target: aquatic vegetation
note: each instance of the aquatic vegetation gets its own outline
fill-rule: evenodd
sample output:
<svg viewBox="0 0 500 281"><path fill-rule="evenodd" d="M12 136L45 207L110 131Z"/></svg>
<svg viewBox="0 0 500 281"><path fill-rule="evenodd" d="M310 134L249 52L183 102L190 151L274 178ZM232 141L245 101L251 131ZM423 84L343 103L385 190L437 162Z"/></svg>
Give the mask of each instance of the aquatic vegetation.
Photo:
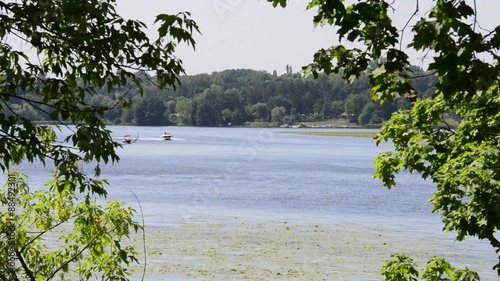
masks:
<svg viewBox="0 0 500 281"><path fill-rule="evenodd" d="M371 225L366 222L292 222L261 219L256 220L234 217L228 218L207 216L196 220L199 222L168 229L147 229L148 277L183 276L200 280L333 280L349 280L353 278L370 279L380 279L381 261L395 251L403 252L411 255L419 263L424 265L429 255L444 256L458 264L466 262L477 270L481 269L488 273L492 273L488 266L495 256L489 258L481 254L475 244L455 243L452 236L423 229L403 229L389 225ZM476 255L483 258L469 259ZM419 245L413 248L408 245Z"/></svg>

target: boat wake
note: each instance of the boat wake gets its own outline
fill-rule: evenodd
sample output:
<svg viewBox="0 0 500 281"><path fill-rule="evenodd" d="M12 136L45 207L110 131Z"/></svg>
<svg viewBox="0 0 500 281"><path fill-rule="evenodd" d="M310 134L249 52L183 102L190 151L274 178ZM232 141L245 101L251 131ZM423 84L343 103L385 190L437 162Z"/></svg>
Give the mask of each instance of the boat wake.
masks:
<svg viewBox="0 0 500 281"><path fill-rule="evenodd" d="M150 138L147 137L143 138L139 138L139 140L150 141L163 141L167 142L169 141L180 140L177 138L172 138L169 140L165 140L164 138L158 137L152 137Z"/></svg>
<svg viewBox="0 0 500 281"><path fill-rule="evenodd" d="M158 137L140 137L136 139L139 141L160 141L164 142L175 141L184 141L187 139L177 138L172 138L169 140L165 140L164 138ZM121 137L113 137L113 139L118 140L122 140L125 138Z"/></svg>

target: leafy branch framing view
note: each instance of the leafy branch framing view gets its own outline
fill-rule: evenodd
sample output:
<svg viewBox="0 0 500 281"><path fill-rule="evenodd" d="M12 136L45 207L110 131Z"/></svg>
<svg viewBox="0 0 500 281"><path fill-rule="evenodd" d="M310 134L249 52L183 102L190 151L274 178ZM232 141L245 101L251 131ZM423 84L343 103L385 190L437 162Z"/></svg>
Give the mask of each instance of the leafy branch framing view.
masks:
<svg viewBox="0 0 500 281"><path fill-rule="evenodd" d="M496 252L500 252L500 244L495 235L500 226L499 157L499 106L500 102L499 87L500 70L498 52L500 45L500 25L493 30L484 30L479 23L475 1L451 0L436 0L429 11L424 11L408 32L409 23L421 13L417 0L414 12L400 30L391 21L393 1L369 0L347 5L337 0L313 0L307 7L319 11L313 20L316 25L333 25L341 41L356 42L366 49L350 48L340 45L318 51L314 57L314 62L304 68L305 72L318 76L318 72L341 73L345 79L352 81L367 70L372 86L372 98L382 104L403 96L413 100L413 109L397 111L376 138L377 143L391 141L396 151L383 153L376 158L376 177L381 179L385 187L390 188L395 185L395 175L402 169L418 173L434 182L437 189L431 200L433 211L443 215L444 231L456 231L458 241L470 236L488 240ZM435 93L431 97L421 100L410 83L412 77L408 50L414 50L425 54L431 61L427 70L438 77ZM402 266L396 270L389 261L383 271L388 280L416 280L418 273L398 275L398 270L403 272L408 260L398 263ZM436 273L433 277L423 276L428 280L440 280L443 273L453 280L460 280L443 262L433 268ZM456 128L447 127L443 117L449 113L457 114L462 120ZM413 35L407 47L403 48L403 35ZM287 0L267 0L275 5L286 6ZM378 62L375 69L367 69L371 62ZM500 274L500 262L493 266ZM397 273L389 273L390 268Z"/></svg>
<svg viewBox="0 0 500 281"><path fill-rule="evenodd" d="M184 71L180 60L173 54L178 43L196 46L191 34L200 31L188 12L171 15L163 14L157 16L158 37L152 41L146 34L146 25L140 21L126 20L115 12L115 0L65 1L0 1L0 50L0 122L0 169L8 173L9 181L16 186L2 189L0 199L5 207L11 205L12 212L2 212L1 235L0 246L2 264L0 275L3 280L63 280L67 278L115 280L128 280L126 264L137 261L135 248L121 244L124 239L143 228L131 219L135 211L114 200L103 207L90 200L90 195L106 197L106 180L100 179L100 164L114 163L120 159L115 150L121 145L113 140L102 119L109 107L96 107L86 103L85 97L105 88L108 92L115 87L127 88L131 80L142 93L142 81L137 71L156 73L155 84L159 87L175 87ZM36 162L46 165L48 161L53 162L55 170L46 190L32 191L27 186L25 177L14 170L16 165ZM10 106L13 99L20 99L49 116L56 126L39 126L22 115L5 113L15 113ZM65 241L58 249L44 243L47 235L58 235L59 241ZM57 139L56 133L63 126L72 133L63 140ZM127 107L132 104L125 93L114 106ZM83 172L82 165L95 165L91 176ZM20 266L7 266L13 252ZM29 46L32 51L24 51L17 46ZM14 40L20 40L23 44L10 44ZM70 127L65 124L77 124Z"/></svg>

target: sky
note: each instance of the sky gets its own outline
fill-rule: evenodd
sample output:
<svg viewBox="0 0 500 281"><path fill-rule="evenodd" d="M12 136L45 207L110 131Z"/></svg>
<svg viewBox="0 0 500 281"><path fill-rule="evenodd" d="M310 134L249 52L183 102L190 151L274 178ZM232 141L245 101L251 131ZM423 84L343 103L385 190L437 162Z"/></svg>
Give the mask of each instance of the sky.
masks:
<svg viewBox="0 0 500 281"><path fill-rule="evenodd" d="M183 61L187 75L210 73L227 69L246 68L271 72L275 70L280 74L285 73L287 64L292 66L294 72L300 71L302 66L312 62L313 56L317 50L338 44L338 38L334 33L334 29L329 26L314 28L313 22L314 10L306 11L308 0L291 0L286 8L275 7L265 0L134 0L117 0L117 10L123 17L140 20L151 27L151 36L157 30L153 24L156 15L161 13L172 14L182 11L189 11L192 17L198 24L202 34L195 34L196 50L184 45L180 45L175 55ZM500 0L477 0L477 6L481 27L492 29L500 24L497 13L500 9ZM395 4L394 22L402 27L415 9L416 0L397 0ZM423 67L430 62L421 60L421 54L411 53L412 63ZM431 2L430 0L419 0L421 16Z"/></svg>

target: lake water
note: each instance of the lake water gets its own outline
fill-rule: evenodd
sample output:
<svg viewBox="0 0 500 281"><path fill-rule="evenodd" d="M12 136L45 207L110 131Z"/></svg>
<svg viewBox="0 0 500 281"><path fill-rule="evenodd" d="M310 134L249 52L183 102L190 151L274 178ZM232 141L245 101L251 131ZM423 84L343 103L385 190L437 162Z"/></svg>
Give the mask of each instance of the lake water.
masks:
<svg viewBox="0 0 500 281"><path fill-rule="evenodd" d="M125 135L140 136L138 141L119 150L120 162L114 165L103 166L101 178L109 179L108 198L127 202L138 210L137 201L132 192L138 197L144 212L147 225L159 228L166 228L188 223L198 215L228 215L252 218L279 220L343 222L354 221L368 225L384 224L396 228L412 231L423 230L441 234L442 225L438 215L433 215L428 201L434 190L433 183L422 180L419 175L404 173L397 176L397 186L391 190L383 189L381 182L373 178L373 163L377 154L392 149L387 143L377 147L371 139L309 136L281 133L305 129L200 128L182 127L146 127L112 126L113 135L119 142ZM42 186L50 169L23 165L22 169L30 175L30 185ZM471 241L479 252L494 252L484 243ZM165 130L173 134L173 141L164 141L159 137ZM168 217L174 215L183 219L172 220Z"/></svg>
<svg viewBox="0 0 500 281"><path fill-rule="evenodd" d="M315 137L278 133L284 130L225 128L169 128L174 134L174 141L153 140L163 132L158 128L116 127L112 128L117 137L128 132L148 140L124 146L119 165L103 167L103 177L110 179L112 196L123 196L124 201L131 196L121 192L124 186L133 190L143 203L179 204L191 210L227 208L245 211L261 211L308 214L318 216L337 214L381 216L408 216L419 218L428 216L430 212L428 199L433 190L432 185L421 180L418 175L403 175L399 177L398 188L391 191L382 189L381 183L373 178L373 160L378 153L391 148L387 146L377 148L371 140L366 138L343 138Z"/></svg>

